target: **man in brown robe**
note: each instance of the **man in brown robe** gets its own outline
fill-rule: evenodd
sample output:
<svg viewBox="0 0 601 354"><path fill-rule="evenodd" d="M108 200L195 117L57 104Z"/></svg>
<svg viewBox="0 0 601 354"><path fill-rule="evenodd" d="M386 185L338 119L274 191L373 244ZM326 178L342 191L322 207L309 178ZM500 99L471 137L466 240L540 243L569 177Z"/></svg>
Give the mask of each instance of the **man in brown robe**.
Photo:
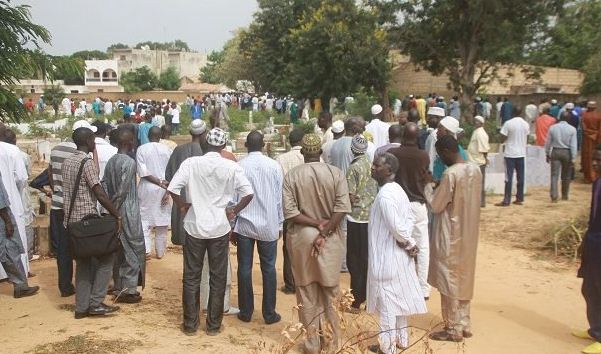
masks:
<svg viewBox="0 0 601 354"><path fill-rule="evenodd" d="M584 175L585 183L591 183L596 176L591 163L592 159L592 154L595 148L595 146L601 142L601 115L596 110L596 102L590 101L587 105L587 110L582 117L583 141L581 151L581 164Z"/></svg>
<svg viewBox="0 0 601 354"><path fill-rule="evenodd" d="M303 353L318 353L327 346L337 348L340 334L338 318L332 305L339 292L340 269L345 248L339 228L342 218L351 211L351 207L345 175L340 169L320 162L321 148L321 139L315 134L308 134L303 137L301 145L305 163L294 168L285 176L283 190L283 200L284 216L287 221L287 236L286 245L289 252L296 289L297 303L302 305L299 309L299 319L307 331L306 339L303 345ZM331 343L321 343L317 331L326 330L325 321L329 322L333 331Z"/></svg>
<svg viewBox="0 0 601 354"><path fill-rule="evenodd" d="M470 302L473 295L479 227L481 188L482 175L478 166L463 160L460 155L457 141L450 134L437 139L436 149L439 156L448 167L436 189L432 190L432 185L427 186L425 191L426 197L435 216L430 246L430 261L428 282L441 293L442 314L446 329L431 334L430 338L434 340L453 341L457 342L472 336L470 329Z"/></svg>

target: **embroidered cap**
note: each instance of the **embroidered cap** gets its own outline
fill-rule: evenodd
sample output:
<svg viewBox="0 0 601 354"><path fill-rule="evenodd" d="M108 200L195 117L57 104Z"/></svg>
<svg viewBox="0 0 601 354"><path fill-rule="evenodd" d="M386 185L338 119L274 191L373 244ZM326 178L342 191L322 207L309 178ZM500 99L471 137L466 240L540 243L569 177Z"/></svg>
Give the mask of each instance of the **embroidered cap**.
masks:
<svg viewBox="0 0 601 354"><path fill-rule="evenodd" d="M317 135L313 133L308 133L310 134L305 134L302 139L301 145L302 147L302 151L306 153L318 153L321 149L321 138Z"/></svg>
<svg viewBox="0 0 601 354"><path fill-rule="evenodd" d="M207 143L210 145L218 147L221 146L225 145L227 141L226 132L223 130L219 128L214 128L209 131L209 132L207 136Z"/></svg>
<svg viewBox="0 0 601 354"><path fill-rule="evenodd" d="M362 135L358 134L359 135L355 135L352 139L351 146L351 151L356 154L363 154L367 151L368 143L367 139Z"/></svg>

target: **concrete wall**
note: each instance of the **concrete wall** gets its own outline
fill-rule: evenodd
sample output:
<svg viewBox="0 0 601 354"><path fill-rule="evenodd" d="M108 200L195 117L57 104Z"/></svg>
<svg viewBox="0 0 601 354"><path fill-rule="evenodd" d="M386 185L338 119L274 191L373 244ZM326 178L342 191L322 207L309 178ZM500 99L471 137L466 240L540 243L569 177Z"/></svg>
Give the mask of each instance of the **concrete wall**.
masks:
<svg viewBox="0 0 601 354"><path fill-rule="evenodd" d="M207 55L203 53L191 52L177 52L153 50L131 49L113 50L113 59L118 62L119 75L124 72L127 72L147 65L155 74L159 75L169 67L173 67L178 70L180 77L187 76L195 78L199 76L200 69L207 64Z"/></svg>

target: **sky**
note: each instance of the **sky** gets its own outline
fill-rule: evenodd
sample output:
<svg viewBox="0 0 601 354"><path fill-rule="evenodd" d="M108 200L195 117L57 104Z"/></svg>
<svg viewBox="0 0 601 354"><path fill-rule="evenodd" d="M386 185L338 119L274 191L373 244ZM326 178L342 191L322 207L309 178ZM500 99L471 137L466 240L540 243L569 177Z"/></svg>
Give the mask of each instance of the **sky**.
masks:
<svg viewBox="0 0 601 354"><path fill-rule="evenodd" d="M133 46L137 43L145 41L166 42L180 39L186 42L192 50L203 52L221 49L224 43L233 36L231 31L249 25L252 20L252 15L257 9L256 0L13 0L10 4L17 5L27 4L31 6L32 21L47 28L52 36L52 43L42 48L51 55L66 55L77 51L98 49L104 51L112 44L119 42Z"/></svg>

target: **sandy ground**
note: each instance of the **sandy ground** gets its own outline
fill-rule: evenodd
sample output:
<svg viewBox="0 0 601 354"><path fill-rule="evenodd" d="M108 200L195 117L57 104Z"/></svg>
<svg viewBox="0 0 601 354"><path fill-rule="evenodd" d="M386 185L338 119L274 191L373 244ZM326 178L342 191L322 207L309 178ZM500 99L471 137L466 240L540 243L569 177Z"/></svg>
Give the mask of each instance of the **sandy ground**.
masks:
<svg viewBox="0 0 601 354"><path fill-rule="evenodd" d="M585 308L580 292L580 280L575 277L576 265L554 260L549 254L543 255L528 249L532 238L538 239L552 227L587 212L590 195L590 186L575 184L570 202L550 204L547 190L531 190L525 205L506 208L492 207L499 197L490 197L487 208L483 209L475 295L472 305L473 337L462 344L421 342L406 352L417 353L576 353L589 342L569 336L570 329L586 325ZM179 330L181 319L181 296L182 254L175 248L161 260L152 259L148 264L146 289L142 292L144 299L140 304L123 306L116 316L78 320L73 319L73 298L61 298L56 287L56 265L53 259L32 262L32 267L37 276L30 282L43 288L38 296L22 299L12 299L12 286L6 283L0 284L0 336L4 338L0 353L51 352L51 343L63 343L76 352L182 353L239 353L276 351L284 340L280 333L287 323L296 322L294 314L295 296L278 292L277 307L283 318L283 322L269 326L265 325L260 315L261 281L257 255L254 269L256 310L251 323L242 323L234 317L225 317L225 330L218 337L207 337L202 330L196 337L185 337ZM440 301L435 290L428 304L429 314L412 318L409 324L426 329L440 322ZM352 325L375 330L374 319L364 314L359 316L344 314L349 323L348 333L356 332ZM234 276L232 303L236 304L237 285ZM342 288L348 288L348 274L342 274ZM278 281L281 286L281 253L278 260ZM421 331L413 330L412 341L419 339ZM231 258L235 269L235 248L231 247Z"/></svg>

